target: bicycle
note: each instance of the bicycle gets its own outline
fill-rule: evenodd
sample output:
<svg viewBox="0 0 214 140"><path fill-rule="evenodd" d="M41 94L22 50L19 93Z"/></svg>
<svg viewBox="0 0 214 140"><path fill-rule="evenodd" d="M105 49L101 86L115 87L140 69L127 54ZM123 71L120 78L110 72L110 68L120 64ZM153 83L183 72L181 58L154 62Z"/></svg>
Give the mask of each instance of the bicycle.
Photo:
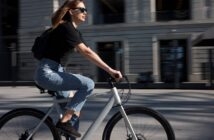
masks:
<svg viewBox="0 0 214 140"><path fill-rule="evenodd" d="M120 110L112 116L107 123L103 131L102 140L153 140L175 140L174 132L169 122L158 112L150 108L145 107L141 106L129 107L124 108L124 102L122 102L123 97L119 93L119 89L115 86L115 82L110 78L109 83L112 93L108 101L96 119L91 125L81 139L84 140L90 140L91 136L97 129L112 108L116 108ZM5 140L61 140L63 134L58 131L53 120L50 116L50 114L55 108L60 118L61 113L59 109L60 109L60 104L68 102L69 99L56 99L56 96L53 96L53 104L49 108L47 112L45 113L39 110L31 108L23 108L15 109L7 113L0 118L0 137L8 138ZM125 102L127 102L130 96L131 92L131 88L129 82L127 78L125 78L128 84L128 93L125 97ZM66 140L70 139L65 134ZM51 92L52 95L56 92ZM90 95L93 96L98 96L96 95Z"/></svg>

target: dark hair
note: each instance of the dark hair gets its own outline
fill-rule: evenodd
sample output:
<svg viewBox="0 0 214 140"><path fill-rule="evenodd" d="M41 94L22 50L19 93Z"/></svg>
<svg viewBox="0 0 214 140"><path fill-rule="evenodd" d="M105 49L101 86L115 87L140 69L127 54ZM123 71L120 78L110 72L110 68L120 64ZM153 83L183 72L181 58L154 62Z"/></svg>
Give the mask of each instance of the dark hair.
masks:
<svg viewBox="0 0 214 140"><path fill-rule="evenodd" d="M65 21L72 21L72 16L71 18L70 14L68 10L64 16L63 16L62 20Z"/></svg>
<svg viewBox="0 0 214 140"><path fill-rule="evenodd" d="M83 2L83 0L66 0L63 5L64 6L66 5L71 9L77 8L75 7L81 2Z"/></svg>

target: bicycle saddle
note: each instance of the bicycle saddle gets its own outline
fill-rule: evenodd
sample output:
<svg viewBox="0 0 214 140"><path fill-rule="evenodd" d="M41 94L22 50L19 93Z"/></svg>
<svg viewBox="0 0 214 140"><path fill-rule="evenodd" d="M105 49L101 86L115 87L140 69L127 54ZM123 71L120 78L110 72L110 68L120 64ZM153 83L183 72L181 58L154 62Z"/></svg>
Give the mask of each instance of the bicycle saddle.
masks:
<svg viewBox="0 0 214 140"><path fill-rule="evenodd" d="M51 95L51 96L55 96L55 91L48 90L42 87L35 83L35 85L39 90L41 95L42 94L47 93Z"/></svg>

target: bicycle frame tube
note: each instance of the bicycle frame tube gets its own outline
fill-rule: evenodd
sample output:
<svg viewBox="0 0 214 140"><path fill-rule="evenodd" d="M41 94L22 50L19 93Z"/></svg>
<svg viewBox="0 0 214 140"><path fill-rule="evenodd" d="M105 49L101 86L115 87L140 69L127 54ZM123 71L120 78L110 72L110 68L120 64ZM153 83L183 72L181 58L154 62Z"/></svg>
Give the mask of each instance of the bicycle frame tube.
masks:
<svg viewBox="0 0 214 140"><path fill-rule="evenodd" d="M128 118L127 114L126 114L124 109L123 106L119 106L120 111L123 117L126 124L131 132L134 139L134 140L138 140L135 133L133 128Z"/></svg>
<svg viewBox="0 0 214 140"><path fill-rule="evenodd" d="M89 140L90 136L94 133L100 124L101 124L105 117L109 112L113 106L115 101L114 97L113 95L105 106L104 108L97 118L91 125L83 137L82 140Z"/></svg>
<svg viewBox="0 0 214 140"><path fill-rule="evenodd" d="M116 87L115 88L114 86L113 91L116 101L117 105L118 104L120 111L120 112L122 115L126 124L131 132L134 139L135 140L137 140L137 138L135 134L134 130L131 124L125 111L121 103L121 99L118 93L118 91Z"/></svg>
<svg viewBox="0 0 214 140"><path fill-rule="evenodd" d="M33 133L37 133L36 132L39 128L41 125L49 115L52 111L54 108L54 103L48 110L48 112L46 114L39 123L36 127L28 137L26 140L30 140L30 138L35 134Z"/></svg>
<svg viewBox="0 0 214 140"><path fill-rule="evenodd" d="M89 140L89 138L97 129L105 118L110 111L113 106L115 102L115 96L112 96L107 103L104 108L101 112L97 118L91 125L88 129L84 136L83 136L82 140ZM59 106L56 106L60 103L63 103L68 102L69 99L60 99L56 100L55 98L54 103L53 107L54 107L54 105L57 110L58 114L60 114L59 108L56 108ZM120 98L119 95L118 97ZM96 96L95 94L94 96Z"/></svg>
<svg viewBox="0 0 214 140"><path fill-rule="evenodd" d="M119 107L119 109L124 119L126 124L131 132L134 138L134 140L137 140L137 138L135 134L132 126L122 105L121 103L121 99L118 93L118 91L116 87L113 87L112 90L113 95L112 95L107 103L97 118L91 125L86 132L83 137L82 140L89 140L92 135L97 129L103 121L114 105L115 102ZM58 99L60 100L54 99L53 104L49 109L45 116L42 119L36 127L32 132L27 139L28 140L34 135L41 125L49 115L52 111L55 107L56 108L58 113L59 113L59 108L58 110L57 106L59 103L63 103L68 102L69 99Z"/></svg>
<svg viewBox="0 0 214 140"><path fill-rule="evenodd" d="M130 121L129 121L124 109L122 105L121 104L121 100L116 87L113 87L112 90L113 95L108 102L98 117L92 124L87 131L83 137L82 140L89 140L90 136L95 132L97 128L102 122L106 116L110 111L114 104L115 103L117 103L119 105L120 109L120 111L125 121L125 122L130 130L133 136L134 136L134 140L137 140L137 138L135 134L132 126L131 125Z"/></svg>
<svg viewBox="0 0 214 140"><path fill-rule="evenodd" d="M60 114L59 103L63 103L68 102L69 99L59 99L59 100L54 97L52 106L50 107L45 115L39 123L28 137L26 140L30 140L30 138L34 135L41 125L47 118L53 110L55 108L57 112L60 116L59 115L60 119L62 117L61 114L62 116L61 112Z"/></svg>

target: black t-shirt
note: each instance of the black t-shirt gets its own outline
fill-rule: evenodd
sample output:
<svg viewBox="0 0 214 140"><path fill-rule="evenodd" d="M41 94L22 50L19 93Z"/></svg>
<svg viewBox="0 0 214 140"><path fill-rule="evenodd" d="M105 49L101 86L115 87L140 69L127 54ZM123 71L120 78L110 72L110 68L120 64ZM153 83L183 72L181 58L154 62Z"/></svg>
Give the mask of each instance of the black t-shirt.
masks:
<svg viewBox="0 0 214 140"><path fill-rule="evenodd" d="M74 49L75 46L81 43L84 43L84 41L80 32L75 28L71 22L66 22L62 24L61 24L51 32L50 37L48 41L48 47L44 57L55 61L59 63L60 63L61 58L68 52Z"/></svg>

